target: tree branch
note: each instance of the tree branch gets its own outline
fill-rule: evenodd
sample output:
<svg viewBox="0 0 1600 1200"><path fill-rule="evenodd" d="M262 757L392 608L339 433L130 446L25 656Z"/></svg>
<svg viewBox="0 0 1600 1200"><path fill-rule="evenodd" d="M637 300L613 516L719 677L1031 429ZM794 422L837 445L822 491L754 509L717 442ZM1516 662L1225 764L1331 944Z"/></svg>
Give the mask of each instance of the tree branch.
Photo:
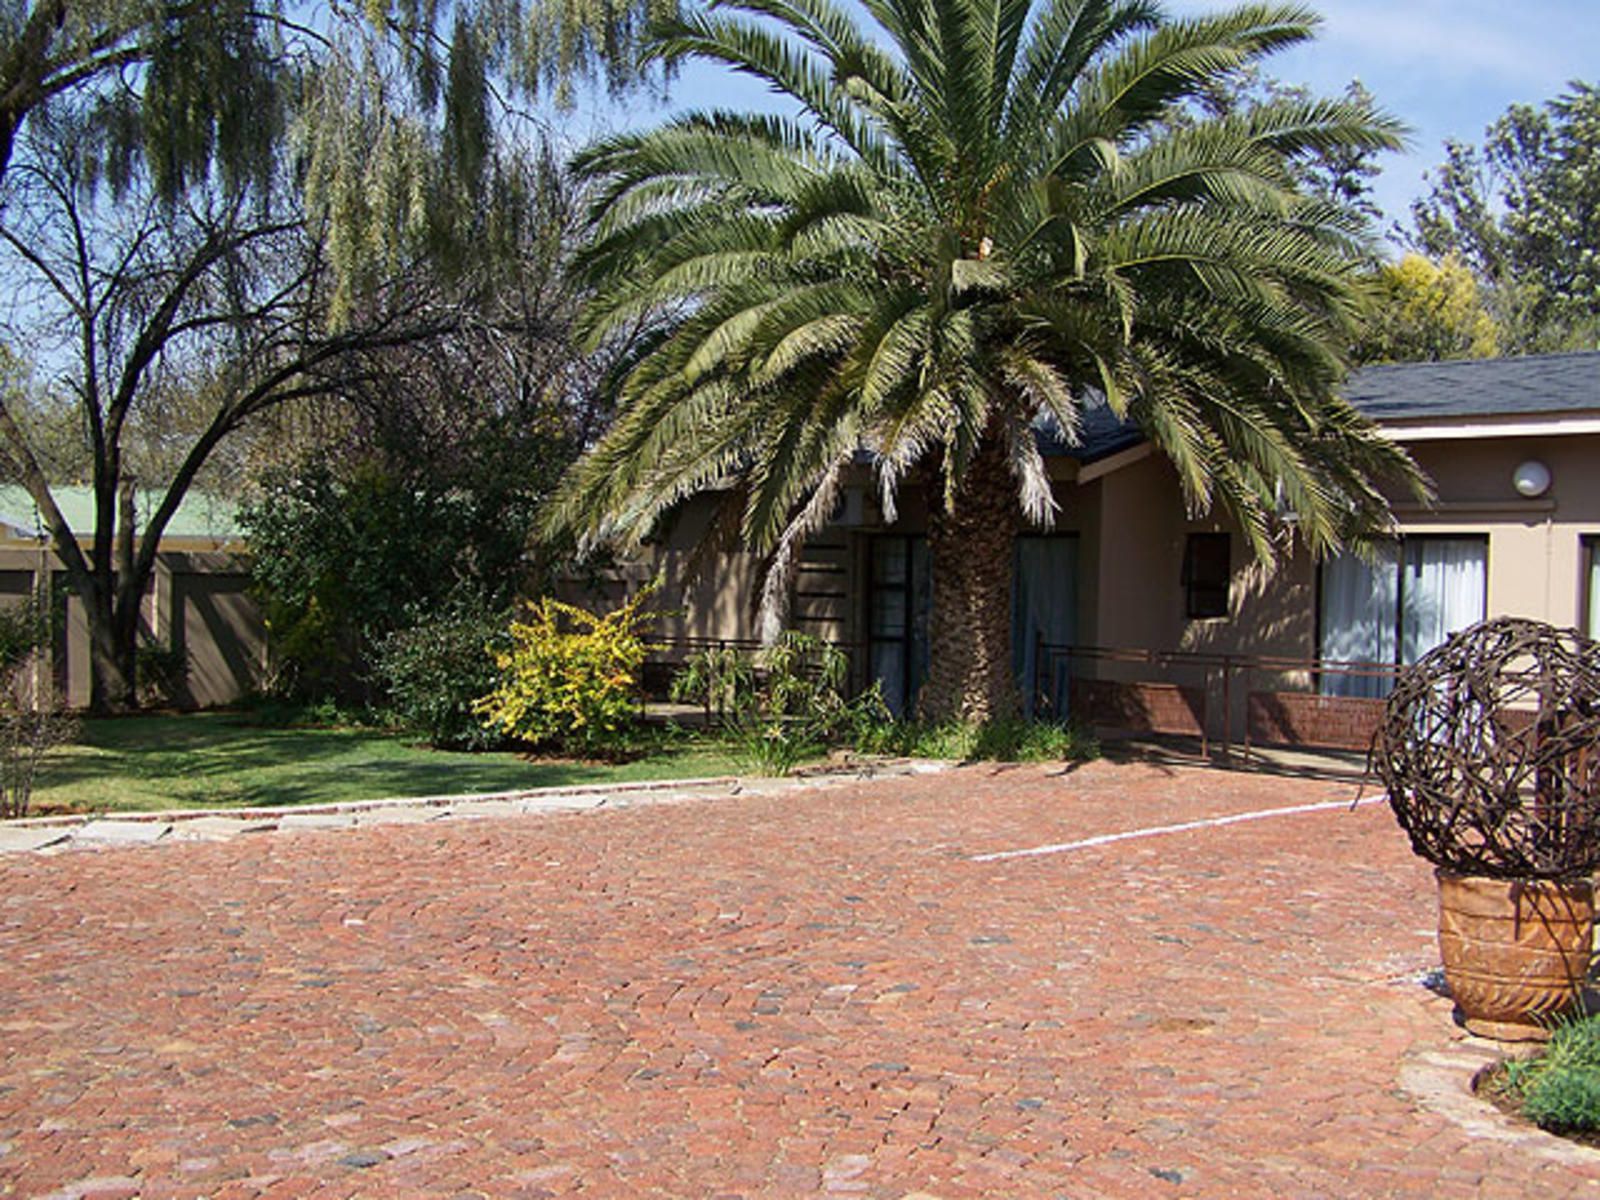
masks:
<svg viewBox="0 0 1600 1200"><path fill-rule="evenodd" d="M0 436L10 446L24 486L37 506L72 582L87 594L92 593L96 585L89 565L74 534L54 498L45 475L24 433L16 421L4 397L0 395Z"/></svg>

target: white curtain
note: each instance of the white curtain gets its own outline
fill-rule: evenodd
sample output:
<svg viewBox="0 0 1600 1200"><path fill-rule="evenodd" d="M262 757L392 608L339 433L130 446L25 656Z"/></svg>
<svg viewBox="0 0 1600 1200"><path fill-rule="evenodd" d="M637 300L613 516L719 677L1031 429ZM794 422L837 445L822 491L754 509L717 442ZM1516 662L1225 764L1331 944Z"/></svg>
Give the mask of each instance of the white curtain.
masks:
<svg viewBox="0 0 1600 1200"><path fill-rule="evenodd" d="M1587 543L1588 564L1587 613L1587 634L1591 639L1600 640L1600 542L1592 540Z"/></svg>
<svg viewBox="0 0 1600 1200"><path fill-rule="evenodd" d="M1034 537L1018 537L1013 604L1013 664L1016 678L1023 694L1025 716L1033 716L1037 701L1034 690L1036 684L1053 717L1066 715L1068 659L1063 653L1046 653L1041 662L1038 650L1040 642L1055 647L1071 646L1076 638L1076 609L1077 539L1069 537Z"/></svg>
<svg viewBox="0 0 1600 1200"><path fill-rule="evenodd" d="M1325 563L1321 572L1320 654L1324 661L1389 664L1395 663L1399 564L1398 545L1384 546L1372 562L1345 552ZM1380 697L1390 691L1392 681L1386 677L1326 672L1321 677L1321 693L1335 696Z"/></svg>
<svg viewBox="0 0 1600 1200"><path fill-rule="evenodd" d="M1449 635L1482 620L1485 614L1486 543L1480 538L1418 538L1405 542L1404 610L1402 624L1402 662L1409 665L1446 640Z"/></svg>

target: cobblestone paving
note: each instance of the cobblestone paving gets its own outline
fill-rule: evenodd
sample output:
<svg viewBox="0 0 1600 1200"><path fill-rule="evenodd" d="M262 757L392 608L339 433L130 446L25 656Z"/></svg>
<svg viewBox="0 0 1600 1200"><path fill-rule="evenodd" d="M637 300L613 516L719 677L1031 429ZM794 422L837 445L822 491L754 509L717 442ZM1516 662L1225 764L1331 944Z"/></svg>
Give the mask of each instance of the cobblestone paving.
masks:
<svg viewBox="0 0 1600 1200"><path fill-rule="evenodd" d="M1401 1063L1456 1039L1447 1004L1417 982L1434 961L1432 882L1380 804L1134 839L1046 857L974 862L973 855L1274 806L1349 798L1351 786L1148 766L1091 765L1080 770L969 768L925 778L560 815L291 832L0 858L0 1195L98 1197L789 1197L1548 1197L1600 1195L1600 1165L1473 1135L1399 1085Z"/></svg>

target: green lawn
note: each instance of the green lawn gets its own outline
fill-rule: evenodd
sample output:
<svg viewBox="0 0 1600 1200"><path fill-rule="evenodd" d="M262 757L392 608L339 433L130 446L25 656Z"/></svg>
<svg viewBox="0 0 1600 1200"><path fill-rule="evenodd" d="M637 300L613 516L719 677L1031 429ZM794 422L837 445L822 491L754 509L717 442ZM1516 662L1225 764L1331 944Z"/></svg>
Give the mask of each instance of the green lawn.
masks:
<svg viewBox="0 0 1600 1200"><path fill-rule="evenodd" d="M731 756L719 746L694 745L620 765L530 761L508 753L467 754L428 750L403 737L367 729L280 728L251 725L247 718L227 713L86 720L80 741L53 754L34 794L32 814L180 808L310 804L395 797L484 792L535 787L724 775L737 771Z"/></svg>

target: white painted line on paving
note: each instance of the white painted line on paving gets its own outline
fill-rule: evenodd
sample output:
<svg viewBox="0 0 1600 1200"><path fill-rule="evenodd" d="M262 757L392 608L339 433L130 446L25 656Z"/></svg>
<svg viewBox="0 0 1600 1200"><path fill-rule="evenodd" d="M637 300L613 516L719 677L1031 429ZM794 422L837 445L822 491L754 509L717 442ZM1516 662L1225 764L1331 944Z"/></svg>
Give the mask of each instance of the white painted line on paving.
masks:
<svg viewBox="0 0 1600 1200"><path fill-rule="evenodd" d="M1387 800L1387 796L1379 795L1351 801L1335 801L1260 810L1163 826L1149 827L1092 837L1072 842L1051 844L1022 849L992 852L974 856L970 861L985 862L1057 854L1146 837L1217 827L1280 816L1339 809L1350 809Z"/></svg>

